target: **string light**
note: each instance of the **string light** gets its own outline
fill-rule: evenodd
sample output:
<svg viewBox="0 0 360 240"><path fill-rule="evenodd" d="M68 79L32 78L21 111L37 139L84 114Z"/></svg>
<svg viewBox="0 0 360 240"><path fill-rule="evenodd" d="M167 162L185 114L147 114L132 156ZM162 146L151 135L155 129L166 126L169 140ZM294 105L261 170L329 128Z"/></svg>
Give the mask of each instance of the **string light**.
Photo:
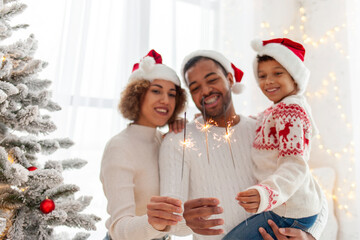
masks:
<svg viewBox="0 0 360 240"><path fill-rule="evenodd" d="M332 88L335 92L335 96L334 98L335 102L339 102L340 99L339 92L339 87L337 84L337 78L335 73L333 72L329 72L328 77L331 79L323 79L322 84L322 89L318 90L314 92L306 91L306 96L311 99L315 96L315 97L319 98L323 97L329 93ZM351 131L352 125L350 122L347 122L348 116L342 111L343 107L342 105L338 103L336 106L339 111L337 115L338 116L344 121L346 127Z"/></svg>
<svg viewBox="0 0 360 240"><path fill-rule="evenodd" d="M334 194L326 192L326 196L333 199L335 205L340 211L345 213L349 217L353 216L349 207L356 198L355 190L356 188L356 183L349 177L353 176L355 160L354 154L354 142L345 143L339 150L333 150L325 144L324 140L320 135L315 136L317 147L321 153L333 160L338 164L342 164L344 168L345 174L351 172L343 180L343 182L348 184L341 184L344 189L339 187L335 188ZM274 31L269 22L264 21L260 24L261 30L261 36L269 36L282 35L287 36L291 34L296 30L302 33L301 37L304 44L318 49L320 46L329 47L330 44L336 52L347 60L351 58L346 52L343 45L336 39L340 36L344 35L343 31L348 27L345 23L334 26L326 30L317 38L315 38L306 34L306 25L309 19L306 14L306 10L302 5L298 11L299 24L297 28L294 25ZM322 87L316 91L310 92L306 92L305 94L309 100L313 100L331 96L334 95L334 111L338 111L334 115L338 116L340 120L344 123L345 129L351 134L353 134L353 125L350 121L351 117L348 117L345 111L345 108L341 102L340 89L335 72L329 72L328 76L322 80ZM347 162L349 166L344 165Z"/></svg>
<svg viewBox="0 0 360 240"><path fill-rule="evenodd" d="M330 42L329 40L331 40L336 48L340 54L349 59L349 57L345 52L340 43L335 40L336 35L341 34L341 30L345 29L346 28L346 24L344 23L327 30L318 40L315 40L311 38L309 38L305 32L305 28L304 23L308 22L307 21L306 10L304 7L300 7L299 10L300 16L299 16L301 24L300 24L299 28L303 35L302 38L304 40L304 44L310 45L314 47L314 48L318 48L321 45L326 44ZM269 31L268 33L271 37L276 35L275 32L271 31L270 28L270 23L268 22L261 22L259 26L263 29L267 29ZM296 28L292 25L291 25L287 28L282 30L283 35L288 35ZM263 33L260 34L263 35Z"/></svg>

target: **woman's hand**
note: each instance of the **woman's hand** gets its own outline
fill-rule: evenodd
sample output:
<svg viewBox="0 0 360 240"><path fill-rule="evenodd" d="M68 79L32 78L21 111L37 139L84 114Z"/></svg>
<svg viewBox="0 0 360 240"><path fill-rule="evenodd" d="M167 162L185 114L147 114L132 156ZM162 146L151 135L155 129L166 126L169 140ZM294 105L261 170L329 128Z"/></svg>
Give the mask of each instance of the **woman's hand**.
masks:
<svg viewBox="0 0 360 240"><path fill-rule="evenodd" d="M186 122L184 118L177 118L173 123L169 124L168 123L169 131L169 132L180 133L185 128L185 124L189 122L188 121L187 119ZM198 113L194 115L194 119L195 119L201 116L202 114L200 113Z"/></svg>
<svg viewBox="0 0 360 240"><path fill-rule="evenodd" d="M185 125L186 124L184 119L182 118L178 118L180 119L177 119L172 123L168 125L169 129L169 132L179 133L184 129Z"/></svg>
<svg viewBox="0 0 360 240"><path fill-rule="evenodd" d="M169 197L157 196L153 196L151 199L149 204L147 204L147 208L148 222L157 230L162 231L166 230L167 226L176 225L183 218L179 215L177 215L182 213L182 204L180 200L173 198Z"/></svg>
<svg viewBox="0 0 360 240"><path fill-rule="evenodd" d="M277 225L272 221L268 219L268 224L269 224L278 240L292 239L293 240L315 240L315 238L308 233L305 232L299 229L293 228L281 228L279 229ZM262 236L264 240L275 240L262 228L260 228L259 231Z"/></svg>

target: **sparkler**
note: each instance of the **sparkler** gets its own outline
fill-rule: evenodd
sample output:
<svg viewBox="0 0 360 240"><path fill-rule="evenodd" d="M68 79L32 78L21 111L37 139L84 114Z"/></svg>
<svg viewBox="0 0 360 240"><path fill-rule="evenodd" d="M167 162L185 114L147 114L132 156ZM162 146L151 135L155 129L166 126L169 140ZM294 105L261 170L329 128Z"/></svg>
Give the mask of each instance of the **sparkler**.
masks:
<svg viewBox="0 0 360 240"><path fill-rule="evenodd" d="M184 127L183 132L184 130L183 144L183 148L182 161L182 165L181 180L181 182L183 178L184 162L185 155L186 141L186 112L184 112Z"/></svg>
<svg viewBox="0 0 360 240"><path fill-rule="evenodd" d="M194 143L192 138L188 138L186 139L185 137L186 133L184 133L184 140L182 141L180 141L180 145L181 145L183 149L182 162L181 180L182 182L184 171L185 155L185 151L187 148L196 150L198 149L194 148Z"/></svg>
<svg viewBox="0 0 360 240"><path fill-rule="evenodd" d="M225 129L226 133L225 133L224 137L228 144L234 168L236 168L236 167L232 151L231 143L231 139L230 138L233 131L230 131L230 128L232 124L232 120L227 121L226 110L225 106L224 106L225 124ZM248 226L248 217L246 211L244 211L246 226ZM234 118L237 116L235 115L233 118Z"/></svg>
<svg viewBox="0 0 360 240"><path fill-rule="evenodd" d="M198 149L194 148L194 142L192 138L188 136L187 138L186 118L186 112L184 112L184 132L183 141L179 141L180 145L181 146L183 150L182 157L182 167L181 176L181 180L182 182L184 172L185 154L187 148L196 150ZM191 135L191 132L188 134Z"/></svg>
<svg viewBox="0 0 360 240"><path fill-rule="evenodd" d="M224 106L225 123L225 129L226 133L225 133L224 137L228 144L234 168L236 168L234 159L231 146L231 142L230 138L232 133L233 132L229 131L232 122L230 121L231 120L227 121L226 114L226 107Z"/></svg>
<svg viewBox="0 0 360 240"><path fill-rule="evenodd" d="M210 127L210 126L207 121L205 109L204 102L204 96L202 99L203 117L204 121L204 125L202 130L205 131L206 148L208 164L210 164L209 154L208 143L208 130Z"/></svg>

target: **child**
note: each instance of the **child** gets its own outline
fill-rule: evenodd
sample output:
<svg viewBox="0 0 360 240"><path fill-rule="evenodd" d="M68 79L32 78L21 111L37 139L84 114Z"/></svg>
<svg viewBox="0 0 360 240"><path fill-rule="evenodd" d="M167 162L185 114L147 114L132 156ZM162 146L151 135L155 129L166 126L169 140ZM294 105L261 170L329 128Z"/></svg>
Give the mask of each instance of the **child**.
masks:
<svg viewBox="0 0 360 240"><path fill-rule="evenodd" d="M254 72L260 88L267 98L275 104L258 115L257 121L256 134L252 150L252 156L255 166L254 173L259 183L238 194L236 198L241 206L248 212L256 214L238 225L223 238L224 240L237 239L263 239L258 230L262 226L275 240L276 238L267 222L271 218L280 228L287 227L298 228L305 231L313 225L321 208L322 193L320 188L312 176L307 163L309 159L311 138L316 132L316 128L312 118L310 108L303 95L309 78L310 72L303 63L305 51L302 45L285 38L265 41L256 40L252 41L252 47L258 54L254 62Z"/></svg>

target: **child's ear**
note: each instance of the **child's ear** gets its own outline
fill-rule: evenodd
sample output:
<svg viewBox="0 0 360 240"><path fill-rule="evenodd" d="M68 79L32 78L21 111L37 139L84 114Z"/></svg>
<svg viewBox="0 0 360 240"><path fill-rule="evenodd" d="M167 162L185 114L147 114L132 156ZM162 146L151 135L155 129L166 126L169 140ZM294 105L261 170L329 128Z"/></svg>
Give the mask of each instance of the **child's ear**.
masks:
<svg viewBox="0 0 360 240"><path fill-rule="evenodd" d="M292 78L293 79L296 90L296 93L298 93L300 89L299 88L297 82Z"/></svg>

